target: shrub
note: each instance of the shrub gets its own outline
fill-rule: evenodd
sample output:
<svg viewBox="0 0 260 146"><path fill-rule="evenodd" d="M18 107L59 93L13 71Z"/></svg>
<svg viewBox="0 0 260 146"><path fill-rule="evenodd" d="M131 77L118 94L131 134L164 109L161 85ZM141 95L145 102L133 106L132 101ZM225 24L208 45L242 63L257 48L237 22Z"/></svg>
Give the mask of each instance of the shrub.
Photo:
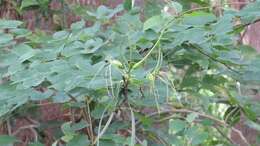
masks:
<svg viewBox="0 0 260 146"><path fill-rule="evenodd" d="M259 130L257 119L260 110L259 102L253 101L245 91L250 86L259 87L260 79L260 59L253 49L237 42L236 38L245 27L258 21L258 2L250 4L240 12L225 9L223 17L217 17L206 10L194 10L182 11L182 6L176 2L172 4L178 11L174 16L163 12L144 21L140 21L139 9L130 7L126 2L125 6L126 10L121 5L113 10L101 5L96 12L88 12L94 24L86 28L84 20L71 24L70 29L64 29L50 35L43 33L31 32L21 27L22 22L11 20L0 20L1 72L5 82L0 86L0 116L4 121L11 115L29 105L34 105L43 100L63 104L65 108L75 111L70 115L74 120L61 124L61 130L63 134L53 145L63 142L70 146L103 145L131 145L229 145L233 142L227 135L228 131L238 132L245 143L248 143L244 137L233 125L239 121L241 114L245 116L247 123ZM119 12L124 14L117 15ZM11 142L15 141L11 138Z"/></svg>

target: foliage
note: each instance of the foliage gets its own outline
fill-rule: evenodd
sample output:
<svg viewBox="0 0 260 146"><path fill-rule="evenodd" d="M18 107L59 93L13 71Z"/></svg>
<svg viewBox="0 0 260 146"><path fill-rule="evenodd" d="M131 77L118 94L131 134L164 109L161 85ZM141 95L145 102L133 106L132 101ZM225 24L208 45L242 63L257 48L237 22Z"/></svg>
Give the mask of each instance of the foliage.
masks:
<svg viewBox="0 0 260 146"><path fill-rule="evenodd" d="M56 103L62 103L65 108L73 110L79 115L79 119L61 124L62 135L56 141L53 146L63 142L70 146L103 145L128 145L132 146L145 145L232 145L228 136L228 130L237 132L233 126L239 119L241 114L245 115L246 120L254 129L259 130L258 118L260 112L259 103L252 100L244 90L249 84L259 88L260 80L260 57L249 47L237 43L236 37L246 26L258 20L259 16L259 2L251 3L240 12L225 10L222 17L217 17L207 10L193 11L183 11L180 3L175 2L171 5L178 10L178 14L172 15L162 12L151 17L143 22L140 18L139 9L128 4L111 9L101 5L96 11L88 11L87 15L92 16L93 25L86 27L84 20L73 23L69 29L64 29L49 35L42 33L32 33L22 27L22 22L13 20L0 20L0 62L1 72L4 82L0 87L0 116L2 120L6 120L18 110L26 106L36 104L40 101L45 100ZM17 142L11 137L5 140L0 136L0 142ZM24 7L33 3L23 3ZM41 145L39 142L31 145ZM72 114L72 119L77 118ZM237 25L236 21L242 23Z"/></svg>

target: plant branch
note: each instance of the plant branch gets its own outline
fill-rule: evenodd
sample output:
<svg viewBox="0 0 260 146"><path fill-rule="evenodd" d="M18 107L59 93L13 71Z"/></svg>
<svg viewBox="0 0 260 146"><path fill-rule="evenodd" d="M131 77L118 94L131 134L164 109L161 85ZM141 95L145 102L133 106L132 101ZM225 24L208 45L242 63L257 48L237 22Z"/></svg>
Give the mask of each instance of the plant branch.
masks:
<svg viewBox="0 0 260 146"><path fill-rule="evenodd" d="M8 134L8 135L12 135L12 127L10 121L10 119L7 119L6 123Z"/></svg>
<svg viewBox="0 0 260 146"><path fill-rule="evenodd" d="M87 129L87 134L89 137L89 138L93 144L94 136L92 126L91 127L89 126ZM88 113L84 110L86 109L81 109L82 111L83 116L86 121L87 121L89 125L92 125L92 124L88 117Z"/></svg>
<svg viewBox="0 0 260 146"><path fill-rule="evenodd" d="M190 47L191 47L197 51L201 54L207 57L213 61L219 63L223 65L228 69L233 72L238 73L236 74L240 74L241 73L236 70L232 68L224 62L219 60L204 52L198 47L192 44L185 44Z"/></svg>
<svg viewBox="0 0 260 146"><path fill-rule="evenodd" d="M133 65L133 69L134 69L140 66L150 55L153 51L158 45L159 44L162 37L165 31L165 29L163 29L160 34L160 35L155 43L148 53L138 62Z"/></svg>
<svg viewBox="0 0 260 146"><path fill-rule="evenodd" d="M230 138L224 133L223 134L223 130L222 132L221 130L218 126L214 126L217 131L225 138L231 143L234 143L234 141Z"/></svg>
<svg viewBox="0 0 260 146"><path fill-rule="evenodd" d="M135 122L135 118L134 113L129 103L129 106L131 114L131 124L132 128L131 137L131 142L130 146L135 146L136 142L135 143L136 133Z"/></svg>
<svg viewBox="0 0 260 146"><path fill-rule="evenodd" d="M87 121L90 126L87 128L87 134L92 143L94 142L94 137L95 139L92 123L91 116L88 114L90 114L89 111L90 113L89 108L88 102L87 100L88 111L87 111L83 108L81 109L83 114L83 118ZM77 102L77 99L73 96L71 94L67 93L67 94L71 99L73 102Z"/></svg>
<svg viewBox="0 0 260 146"><path fill-rule="evenodd" d="M114 112L112 112L109 118L101 132L99 133L93 143L94 146L97 142L103 135L106 131L112 121L114 116Z"/></svg>
<svg viewBox="0 0 260 146"><path fill-rule="evenodd" d="M220 120L212 116L206 114L191 110L187 109L176 109L172 108L170 109L163 109L159 112L161 113L155 112L150 114L145 118L150 118L158 115L165 114L167 114L182 113L187 114L194 113L198 115L200 117L208 119L215 122L217 125L225 127L229 127L229 125L222 120ZM231 127L231 131L235 132L236 133L237 133L247 146L250 146L249 142L247 140L244 135L243 135L241 131L240 131L234 127ZM141 122L141 121L139 121L135 123L137 124L135 125L139 125Z"/></svg>
<svg viewBox="0 0 260 146"><path fill-rule="evenodd" d="M98 128L98 136L100 132L101 134L101 130L102 122L104 118L105 112L106 114L107 109L105 108L100 118ZM97 141L96 144L98 146L99 146L99 139L95 140Z"/></svg>
<svg viewBox="0 0 260 146"><path fill-rule="evenodd" d="M33 125L28 125L20 127L15 131L11 134L14 136L17 135L19 133L23 130L27 129L36 128L40 126L38 125L37 125L31 124Z"/></svg>
<svg viewBox="0 0 260 146"><path fill-rule="evenodd" d="M87 117L89 122L90 136L91 134L91 141L94 142L95 136L94 138L94 133L93 129L92 120L90 113L91 111L90 110L89 103L87 100L87 111L86 113L84 108L83 111L84 109L83 113L84 111L86 115L87 113Z"/></svg>

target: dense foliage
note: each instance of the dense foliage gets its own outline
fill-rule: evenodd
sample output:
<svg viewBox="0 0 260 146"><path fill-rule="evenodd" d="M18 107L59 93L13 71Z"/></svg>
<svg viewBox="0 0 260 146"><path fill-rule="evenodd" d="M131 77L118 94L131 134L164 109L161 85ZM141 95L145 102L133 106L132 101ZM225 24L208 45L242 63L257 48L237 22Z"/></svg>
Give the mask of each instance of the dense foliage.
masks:
<svg viewBox="0 0 260 146"><path fill-rule="evenodd" d="M159 15L154 15L143 22L140 18L140 9L132 6L131 1L127 1L123 4L113 9L101 6L95 11L87 11L88 18L92 25L85 27L85 19L72 24L70 28L61 30L50 35L40 32L32 32L22 27L23 23L16 20L0 20L0 69L3 82L0 86L0 118L4 121L16 115L18 111L29 112L41 101L46 100L55 103L61 103L65 109L71 109L71 120L60 125L62 133L56 140L53 146L60 145L65 142L67 146L85 146L89 145L116 146L127 145L131 146L182 145L201 145L205 146L220 145L232 145L233 141L227 136L231 131L239 134L242 140L249 145L243 134L233 127L243 116L248 125L255 129L260 130L259 120L260 104L248 92L248 90L258 91L260 82L260 58L253 49L240 43L238 37L245 27L257 21L260 16L259 10L260 2L251 3L239 12L226 8L221 17L217 17L207 8L190 10L186 11L180 3L174 2L169 3L168 7L173 8L176 13L172 14L162 11ZM1 136L0 143L8 144L18 142L11 137ZM41 139L34 145L40 145Z"/></svg>

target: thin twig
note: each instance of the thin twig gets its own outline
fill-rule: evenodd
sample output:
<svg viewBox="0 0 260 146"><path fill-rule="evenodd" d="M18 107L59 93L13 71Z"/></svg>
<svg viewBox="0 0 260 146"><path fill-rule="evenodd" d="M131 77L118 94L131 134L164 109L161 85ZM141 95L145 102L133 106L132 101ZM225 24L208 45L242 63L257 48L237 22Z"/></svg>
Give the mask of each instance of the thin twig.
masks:
<svg viewBox="0 0 260 146"><path fill-rule="evenodd" d="M7 127L8 135L12 135L12 125L11 127L10 119L7 119L6 123Z"/></svg>
<svg viewBox="0 0 260 146"><path fill-rule="evenodd" d="M114 112L112 112L109 118L101 132L98 134L94 142L93 143L94 146L97 142L103 135L106 131L112 121L114 116Z"/></svg>
<svg viewBox="0 0 260 146"><path fill-rule="evenodd" d="M95 137L94 139L94 133L93 129L92 120L90 113L91 111L90 110L89 103L87 100L87 113L89 124L90 133L91 137L91 141L94 142ZM85 110L84 109L84 111L85 111Z"/></svg>
<svg viewBox="0 0 260 146"><path fill-rule="evenodd" d="M212 60L219 63L223 65L227 68L233 72L238 73L236 74L240 74L240 73L229 66L225 63L213 57L199 49L197 49L198 52L206 56Z"/></svg>
<svg viewBox="0 0 260 146"><path fill-rule="evenodd" d="M226 133L225 135L223 131L221 131L221 130L218 126L214 126L215 129L225 138L231 143L234 143L234 141L230 138L227 136L226 137Z"/></svg>
<svg viewBox="0 0 260 146"><path fill-rule="evenodd" d="M36 128L40 126L38 125L28 125L20 127L19 128L11 134L14 136L17 135L19 133L23 130L27 129Z"/></svg>
<svg viewBox="0 0 260 146"><path fill-rule="evenodd" d="M70 121L71 119L72 123L75 123L76 122L75 117L75 108L74 110L71 106L69 109L70 117Z"/></svg>
<svg viewBox="0 0 260 146"><path fill-rule="evenodd" d="M36 106L46 106L55 104L59 104L58 103L48 102L46 103L33 104Z"/></svg>
<svg viewBox="0 0 260 146"><path fill-rule="evenodd" d="M87 128L87 134L92 143L93 143L94 139L94 132L92 128L94 128L92 126L92 122L89 114L90 114L88 111L87 113L83 107L82 111L84 119L87 121L90 126ZM71 94L67 93L67 94L71 99L72 101L77 102L77 99L73 96ZM88 102L87 104L89 104Z"/></svg>
<svg viewBox="0 0 260 146"><path fill-rule="evenodd" d="M251 146L251 145L247 140L241 131L233 127L231 127L231 130L238 134L240 137L244 142L247 146Z"/></svg>
<svg viewBox="0 0 260 146"><path fill-rule="evenodd" d="M100 132L101 134L101 128L103 119L105 114L107 110L107 108L105 108L100 118L98 128L98 136ZM99 146L99 139L97 139L96 145Z"/></svg>
<svg viewBox="0 0 260 146"><path fill-rule="evenodd" d="M38 142L38 135L37 131L33 128L29 128L32 132L34 136L35 140L34 138L35 142Z"/></svg>
<svg viewBox="0 0 260 146"><path fill-rule="evenodd" d="M90 123L88 119L88 115L86 111L84 110L86 109L81 109L83 118L85 119L83 120L86 120L89 125ZM86 127L88 128L85 130L87 130L87 134L90 140L92 140L92 134L90 133L92 133L90 129L90 127Z"/></svg>
<svg viewBox="0 0 260 146"><path fill-rule="evenodd" d="M260 19L259 19L255 20L255 21L243 24L242 25L242 27L246 27L253 24L260 22ZM241 27L241 25L238 25L238 28Z"/></svg>
<svg viewBox="0 0 260 146"><path fill-rule="evenodd" d="M239 74L241 73L236 70L232 68L224 62L219 60L204 52L198 47L192 44L185 44L188 45L190 47L191 47L197 51L201 54L207 57L213 61L221 64L225 66L226 68L235 73Z"/></svg>
<svg viewBox="0 0 260 146"><path fill-rule="evenodd" d="M77 99L69 93L66 94L70 97L71 101L77 102Z"/></svg>
<svg viewBox="0 0 260 146"><path fill-rule="evenodd" d="M134 69L140 66L150 55L153 51L158 45L159 44L164 33L166 29L163 29L160 34L157 40L153 46L150 50L140 61L135 64L134 63L133 69Z"/></svg>
<svg viewBox="0 0 260 146"><path fill-rule="evenodd" d="M129 106L131 114L131 126L132 130L131 135L131 142L130 146L135 146L135 145L136 141L135 143L136 133L135 122L135 118L134 113L129 103Z"/></svg>
<svg viewBox="0 0 260 146"><path fill-rule="evenodd" d="M160 113L156 112L152 113L147 116L147 118L163 114L169 114L178 113L182 113L186 114L193 113L197 114L200 117L205 118L215 122L217 124L224 127L229 127L229 125L222 120L220 120L212 116L202 113L195 111L194 111L187 109L175 109L171 108L173 109L162 109ZM236 127L231 127L231 130L236 133L237 133L247 146L250 146L250 144L242 133L242 132L235 128ZM141 121L139 121L135 123L137 124L135 125L139 125L141 122Z"/></svg>
<svg viewBox="0 0 260 146"><path fill-rule="evenodd" d="M40 122L37 121L28 116L26 116L25 119L30 122L36 125L39 125L40 127Z"/></svg>
<svg viewBox="0 0 260 146"><path fill-rule="evenodd" d="M141 145L143 145L143 142L137 137L135 137L136 141ZM128 129L127 130L127 131L130 135L132 132L132 131Z"/></svg>
<svg viewBox="0 0 260 146"><path fill-rule="evenodd" d="M179 16L182 16L188 13L195 12L193 11L198 11L208 9L210 9L214 7L217 8L226 8L224 6L218 5L216 6L211 6L199 7L187 10L187 11L182 12ZM228 2L230 3L225 3L222 5L226 5L241 4L248 4L252 2Z"/></svg>

